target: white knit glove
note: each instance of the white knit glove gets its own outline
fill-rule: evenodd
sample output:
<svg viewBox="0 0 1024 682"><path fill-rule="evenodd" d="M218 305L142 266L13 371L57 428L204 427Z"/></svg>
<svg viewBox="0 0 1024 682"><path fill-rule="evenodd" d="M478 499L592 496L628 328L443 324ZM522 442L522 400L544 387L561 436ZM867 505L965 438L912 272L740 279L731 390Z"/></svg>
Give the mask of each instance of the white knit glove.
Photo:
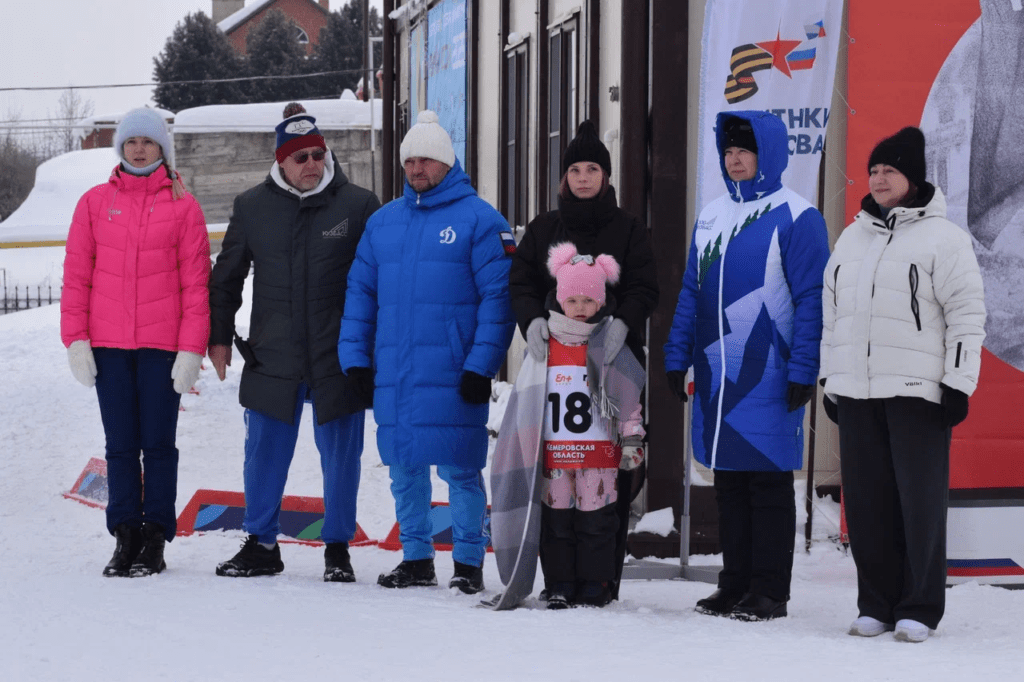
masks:
<svg viewBox="0 0 1024 682"><path fill-rule="evenodd" d="M622 453L619 466L620 470L631 471L637 468L643 462L645 454L643 446L638 436L634 436L627 438L621 449Z"/></svg>
<svg viewBox="0 0 1024 682"><path fill-rule="evenodd" d="M529 354L538 362L544 362L547 357L549 335L548 324L544 318L538 317L531 321L527 329L526 337Z"/></svg>
<svg viewBox="0 0 1024 682"><path fill-rule="evenodd" d="M616 357L622 349L628 334L628 328L625 322L617 318L613 318L610 324L605 337L605 351L604 364L609 365L613 364Z"/></svg>
<svg viewBox="0 0 1024 682"><path fill-rule="evenodd" d="M68 348L68 360L71 371L76 380L86 387L94 387L97 374L97 369L89 340L79 340L72 343Z"/></svg>
<svg viewBox="0 0 1024 682"><path fill-rule="evenodd" d="M198 378L203 356L198 354L186 351L178 351L176 358L171 370L171 377L173 381L174 390L180 394L184 394L194 385Z"/></svg>

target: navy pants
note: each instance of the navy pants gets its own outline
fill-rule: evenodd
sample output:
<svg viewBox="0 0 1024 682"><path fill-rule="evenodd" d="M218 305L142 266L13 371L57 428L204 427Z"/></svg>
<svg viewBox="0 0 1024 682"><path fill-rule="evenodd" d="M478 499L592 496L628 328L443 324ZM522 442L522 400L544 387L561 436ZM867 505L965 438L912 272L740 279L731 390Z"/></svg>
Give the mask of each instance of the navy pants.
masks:
<svg viewBox="0 0 1024 682"><path fill-rule="evenodd" d="M438 476L449 484L449 504L452 523L453 545L453 560L467 565L482 566L489 538L483 530L487 503L482 473L479 469L442 465L437 465ZM429 465L403 467L392 465L389 469L392 493L395 500L396 515L400 528L400 539L403 546L403 559L409 561L434 558L433 529L430 515L432 491Z"/></svg>
<svg viewBox="0 0 1024 682"><path fill-rule="evenodd" d="M178 453L175 442L180 396L173 388L171 369L176 357L176 352L146 348L131 350L98 347L93 349L97 369L96 388L105 437L108 485L107 528L112 533L121 522L137 529L144 522L160 525L168 542L174 539L176 529L176 496Z"/></svg>
<svg viewBox="0 0 1024 682"><path fill-rule="evenodd" d="M731 471L716 469L714 473L714 485L719 516L719 537L723 555L723 568L719 575L718 587L729 592L758 594L779 601L789 601L796 527L794 476L793 471Z"/></svg>
<svg viewBox="0 0 1024 682"><path fill-rule="evenodd" d="M951 430L942 423L942 407L923 398L903 397L858 400L840 396L837 402L844 506L852 554L857 568L859 613L889 624L901 619L912 619L935 629L944 614L946 574L946 544Z"/></svg>
<svg viewBox="0 0 1024 682"><path fill-rule="evenodd" d="M254 410L245 410L246 435L245 444L244 481L246 505L243 528L247 533L258 536L260 543L274 544L280 531L280 511L289 469L295 450L303 405L308 399L308 390L303 384L297 394L293 423L289 424ZM362 410L330 421L324 424L317 424L315 403L313 409L314 440L320 455L323 482L325 515L320 538L327 543L346 543L352 540L356 530L356 507L363 446L365 414Z"/></svg>

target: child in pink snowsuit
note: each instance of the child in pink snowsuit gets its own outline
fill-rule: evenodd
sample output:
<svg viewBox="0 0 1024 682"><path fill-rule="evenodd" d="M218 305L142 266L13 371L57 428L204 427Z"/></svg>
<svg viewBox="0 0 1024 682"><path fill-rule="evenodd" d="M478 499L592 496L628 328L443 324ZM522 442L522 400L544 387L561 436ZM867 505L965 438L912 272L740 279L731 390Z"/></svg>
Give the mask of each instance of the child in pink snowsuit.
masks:
<svg viewBox="0 0 1024 682"><path fill-rule="evenodd" d="M607 298L605 285L617 283L620 266L611 255L579 255L573 243L552 245L547 267L558 283L550 305L547 385L543 437L543 484L540 557L548 592L548 609L563 609L575 604L602 607L611 600L610 582L616 578L615 550L619 519L616 512L618 468L631 469L639 465L643 457L640 401L619 405L618 418L602 418L600 403L607 387L598 385L605 374L602 355L593 352L588 363L588 350L594 351L603 338L614 309L614 301ZM613 403L622 396L610 396Z"/></svg>

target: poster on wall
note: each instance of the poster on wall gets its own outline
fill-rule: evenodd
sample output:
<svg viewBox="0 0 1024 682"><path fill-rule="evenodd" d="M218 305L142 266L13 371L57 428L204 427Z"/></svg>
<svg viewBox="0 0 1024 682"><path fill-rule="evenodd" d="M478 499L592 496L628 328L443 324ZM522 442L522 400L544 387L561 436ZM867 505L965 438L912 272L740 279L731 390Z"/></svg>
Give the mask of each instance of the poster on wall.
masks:
<svg viewBox="0 0 1024 682"><path fill-rule="evenodd" d="M706 0L700 94L698 179L696 202L698 210L726 191L713 129L716 114L729 110L768 110L779 116L789 129L789 166L782 179L783 183L817 206L817 180L832 95L838 46L841 39L843 0L763 0L755 4L744 0Z"/></svg>
<svg viewBox="0 0 1024 682"><path fill-rule="evenodd" d="M968 419L954 430L951 452L949 535L949 580L983 579L988 581L1024 583L1024 461L1024 421L1017 416L1024 399L1024 245L1024 58L1024 2L1015 0L857 0L849 9L848 131L846 217L850 223L868 191L866 162L874 144L906 125L919 125L926 137L927 180L940 188L947 199L947 218L971 234L984 281L987 311L986 336L978 388L971 399Z"/></svg>
<svg viewBox="0 0 1024 682"><path fill-rule="evenodd" d="M426 105L438 114L440 124L448 131L451 136L456 155L465 168L468 164L465 156L466 136L466 36L467 20L465 0L443 0L429 10L428 17Z"/></svg>

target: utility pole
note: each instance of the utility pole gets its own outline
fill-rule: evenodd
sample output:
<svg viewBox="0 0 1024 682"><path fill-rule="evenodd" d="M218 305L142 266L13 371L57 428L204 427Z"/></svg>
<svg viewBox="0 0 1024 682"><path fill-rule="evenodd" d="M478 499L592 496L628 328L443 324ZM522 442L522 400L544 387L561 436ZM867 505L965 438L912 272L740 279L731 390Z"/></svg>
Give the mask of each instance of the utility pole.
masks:
<svg viewBox="0 0 1024 682"><path fill-rule="evenodd" d="M368 58L370 48L369 7L369 0L363 0L362 4L363 6L363 47L362 51L363 57L363 86L362 91L363 97L363 101L369 101L369 94L371 86L371 65Z"/></svg>

